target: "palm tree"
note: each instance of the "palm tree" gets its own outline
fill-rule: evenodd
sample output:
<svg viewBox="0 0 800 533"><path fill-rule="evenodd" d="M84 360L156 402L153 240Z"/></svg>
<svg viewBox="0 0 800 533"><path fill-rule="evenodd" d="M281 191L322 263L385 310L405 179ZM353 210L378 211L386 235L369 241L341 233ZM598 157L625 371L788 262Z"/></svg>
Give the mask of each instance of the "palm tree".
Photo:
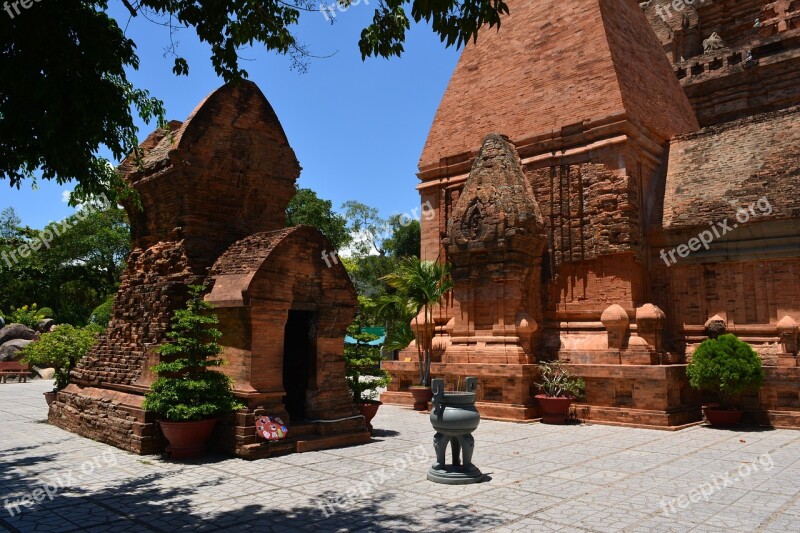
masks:
<svg viewBox="0 0 800 533"><path fill-rule="evenodd" d="M408 301L398 292L388 295L383 295L376 300L378 316L384 318L386 323L386 337L384 343L384 347L394 352L406 348L416 338L410 324L418 312L413 307L409 307Z"/></svg>
<svg viewBox="0 0 800 533"><path fill-rule="evenodd" d="M426 330L418 335L417 344L418 357L420 364L419 374L420 380L420 385L426 387L430 385L431 345L434 331L433 314L435 306L441 303L447 293L453 286L449 273L449 268L446 264L430 261L425 261L413 256L402 259L395 272L381 278L392 287L397 290L398 297L404 299L407 307L413 314L417 332L420 332L419 313L423 310L423 325Z"/></svg>

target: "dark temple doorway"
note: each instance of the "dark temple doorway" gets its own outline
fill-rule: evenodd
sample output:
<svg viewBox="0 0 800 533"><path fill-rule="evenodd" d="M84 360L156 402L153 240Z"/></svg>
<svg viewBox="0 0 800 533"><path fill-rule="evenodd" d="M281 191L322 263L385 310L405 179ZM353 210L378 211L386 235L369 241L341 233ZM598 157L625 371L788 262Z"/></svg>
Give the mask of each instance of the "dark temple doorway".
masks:
<svg viewBox="0 0 800 533"><path fill-rule="evenodd" d="M313 367L312 362L315 355L312 351L314 347L312 332L314 313L309 311L290 310L285 328L283 368L283 382L286 393L284 403L292 424L298 424L303 422L305 417L306 393L309 387L310 373Z"/></svg>

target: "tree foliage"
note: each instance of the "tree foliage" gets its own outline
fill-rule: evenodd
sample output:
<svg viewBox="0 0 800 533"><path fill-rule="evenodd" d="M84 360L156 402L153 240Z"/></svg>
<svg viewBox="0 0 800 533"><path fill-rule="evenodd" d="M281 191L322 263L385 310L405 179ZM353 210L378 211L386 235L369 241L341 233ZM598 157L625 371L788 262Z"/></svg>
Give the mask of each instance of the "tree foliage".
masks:
<svg viewBox="0 0 800 533"><path fill-rule="evenodd" d="M233 392L230 378L213 368L222 366L224 362L219 356L223 350L217 342L223 334L216 328L218 321L217 316L209 312L213 305L203 300L203 286L191 286L190 298L185 309L176 311L171 321L172 325L167 335L171 341L157 348L162 361L152 369L160 375L145 397L144 409L154 412L169 421L186 421L206 419L226 414L243 407L236 399Z"/></svg>
<svg viewBox="0 0 800 533"><path fill-rule="evenodd" d="M761 359L748 343L740 340L733 334L724 334L715 339L707 339L700 344L692 355L692 359L687 368L687 373L691 385L696 388L715 392L719 397L722 408L728 408L735 397L748 389L761 387L764 377L764 373L761 363Z"/></svg>
<svg viewBox="0 0 800 533"><path fill-rule="evenodd" d="M166 127L163 103L130 83L127 72L140 68L135 43L127 37L117 21L108 15L108 0L40 1L20 10L19 2L5 4L9 8L0 18L0 175L14 187L35 176L61 183L76 179L76 199L103 193L110 195L127 190L110 162L97 154L105 147L116 161L130 154L138 155L138 132L134 117ZM240 63L239 50L244 46L261 45L268 51L290 56L301 69L311 55L295 35L302 11L317 11L317 3L310 0L241 0L199 2L192 0L122 0L132 16L140 16L166 27L171 43L168 51L175 55L173 74L187 76L191 67L172 40L175 30L189 27L203 43L210 45L212 67L226 82L248 77ZM504 0L381 0L371 24L363 31L358 45L363 56L400 56L410 21L427 21L447 46L458 46L477 38L478 29L485 24L498 27L508 8ZM411 17L405 13L410 4Z"/></svg>
<svg viewBox="0 0 800 533"><path fill-rule="evenodd" d="M399 264L396 271L384 277L385 281L397 291L398 297L405 301L405 307L414 313L415 330L419 332L416 340L419 361L420 385L426 387L430 385L431 344L434 332L434 308L441 303L453 285L450 277L448 265L442 263L422 260L416 257L409 257L402 260ZM423 319L421 325L418 317L422 310Z"/></svg>
<svg viewBox="0 0 800 533"><path fill-rule="evenodd" d="M16 186L38 174L39 178L63 183L76 179L76 197L111 193L123 186L111 163L97 154L101 147L108 149L116 160L120 160L138 148L138 130L134 122L135 113L147 122L155 119L160 126L165 126L163 105L146 91L134 88L127 78L126 68L137 69L139 65L134 42L126 37L116 21L107 14L107 1L83 0L70 2L39 2L12 18L3 13L0 20L0 175Z"/></svg>
<svg viewBox="0 0 800 533"><path fill-rule="evenodd" d="M421 248L421 226L419 220L407 219L400 215L395 215L389 218L388 223L390 231L390 236L382 242L386 251L391 255L395 257L407 257L414 256L419 257Z"/></svg>
<svg viewBox="0 0 800 533"><path fill-rule="evenodd" d="M11 241L19 236L20 229L19 227L22 222L13 207L9 207L0 212L0 241L5 242Z"/></svg>
<svg viewBox="0 0 800 533"><path fill-rule="evenodd" d="M387 221L380 217L379 211L375 208L354 200L350 200L342 204L344 215L348 222L348 229L353 239L353 248L355 255L366 256L376 253L381 256L386 256L386 251L382 245L386 234L388 225Z"/></svg>
<svg viewBox="0 0 800 533"><path fill-rule="evenodd" d="M19 228L15 236L0 242L0 308L19 307L32 301L53 309L58 322L79 325L86 324L94 308L115 292L125 259L130 249L130 232L125 211L113 205L103 209L99 206L86 204L75 214L62 221L49 224L40 232L27 228Z"/></svg>
<svg viewBox="0 0 800 533"><path fill-rule="evenodd" d="M287 227L303 224L311 225L319 229L328 239L335 250L341 250L352 240L347 230L347 223L346 219L332 210L332 201L320 199L312 189L299 188L287 207L286 213L287 217L286 223Z"/></svg>

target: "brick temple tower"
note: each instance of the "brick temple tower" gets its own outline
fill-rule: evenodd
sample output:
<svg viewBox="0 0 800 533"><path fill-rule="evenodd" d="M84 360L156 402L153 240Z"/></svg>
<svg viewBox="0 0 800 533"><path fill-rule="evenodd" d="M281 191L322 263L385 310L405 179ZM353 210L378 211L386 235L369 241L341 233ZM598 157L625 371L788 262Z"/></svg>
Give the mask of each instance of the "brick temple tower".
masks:
<svg viewBox="0 0 800 533"><path fill-rule="evenodd" d="M142 455L162 451L164 444L153 413L142 410L143 397L156 377L150 369L160 361L155 348L165 341L172 314L185 305L188 285L205 285L211 289L206 296L219 316L225 365L220 369L232 378L235 392L246 408L220 422L215 433L216 448L248 458L363 442L370 438L364 422L350 396L344 377L343 338L357 306L355 291L341 263L329 268L318 257L332 246L317 229L306 226L285 229L285 208L294 194L300 167L276 114L258 87L250 81L222 86L201 102L185 122L171 121L169 131L156 130L141 144L141 161L129 157L120 166L120 172L142 202L127 204L134 244L113 306L112 321L97 345L72 372L72 383L59 393L49 412L50 423ZM255 416L279 415L291 422L290 438L276 443L260 441L255 432Z"/></svg>
<svg viewBox="0 0 800 533"><path fill-rule="evenodd" d="M529 362L555 358L570 361L573 372L586 378L586 401L575 412L582 419L658 427L679 426L699 420L700 397L688 386L685 369L695 347L714 331L728 330L751 344L761 356L768 377L761 389L741 398L751 422L800 428L800 369L798 365L800 250L800 65L800 0L699 0L695 2L612 0L509 0L510 13L498 31L486 30L465 48L437 112L419 163L420 197L436 207L436 218L422 223L422 257L460 263L447 231L463 217L461 210L484 136L495 131L508 137L521 159L521 168L544 218L545 243L541 257L527 262L532 267L541 263L539 332L526 355ZM493 355L503 333L499 330L455 364L448 354L464 352L449 323L461 307L456 294L436 319L437 345L445 348L441 361L433 364L432 375L455 381L464 375L480 375L479 407L484 417L535 418L535 366L501 364ZM386 364L396 378L384 400L404 403L415 363L403 358ZM495 291L484 290L475 303L487 317L500 315L505 304ZM492 267L499 271L514 263L499 255Z"/></svg>

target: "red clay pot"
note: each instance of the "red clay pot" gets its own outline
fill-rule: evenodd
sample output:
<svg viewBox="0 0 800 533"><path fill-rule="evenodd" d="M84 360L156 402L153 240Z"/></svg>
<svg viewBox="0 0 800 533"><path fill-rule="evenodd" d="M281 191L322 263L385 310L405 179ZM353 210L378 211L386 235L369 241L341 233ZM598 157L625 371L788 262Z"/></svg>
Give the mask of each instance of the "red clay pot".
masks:
<svg viewBox="0 0 800 533"><path fill-rule="evenodd" d="M566 424L569 420L569 409L573 399L568 397L551 397L544 395L536 395L535 397L539 403L542 413L541 422L549 424Z"/></svg>
<svg viewBox="0 0 800 533"><path fill-rule="evenodd" d="M171 459L181 459L201 457L205 453L207 442L220 418L213 418L197 421L175 422L160 420L159 424L165 437L170 443L166 450Z"/></svg>
<svg viewBox="0 0 800 533"><path fill-rule="evenodd" d="M360 413L364 416L367 427L371 433L373 429L371 422L376 415L379 407L382 405L382 402L373 400L367 400L357 403Z"/></svg>
<svg viewBox="0 0 800 533"><path fill-rule="evenodd" d="M428 410L429 404L433 397L432 390L428 387L417 386L409 388L415 401L413 409L417 411L424 411Z"/></svg>
<svg viewBox="0 0 800 533"><path fill-rule="evenodd" d="M743 411L739 409L724 409L708 406L704 408L704 414L710 425L720 427L728 427L737 425L740 421L743 414Z"/></svg>
<svg viewBox="0 0 800 533"><path fill-rule="evenodd" d="M56 400L57 396L57 391L50 391L44 393L45 399L48 406L49 406Z"/></svg>

